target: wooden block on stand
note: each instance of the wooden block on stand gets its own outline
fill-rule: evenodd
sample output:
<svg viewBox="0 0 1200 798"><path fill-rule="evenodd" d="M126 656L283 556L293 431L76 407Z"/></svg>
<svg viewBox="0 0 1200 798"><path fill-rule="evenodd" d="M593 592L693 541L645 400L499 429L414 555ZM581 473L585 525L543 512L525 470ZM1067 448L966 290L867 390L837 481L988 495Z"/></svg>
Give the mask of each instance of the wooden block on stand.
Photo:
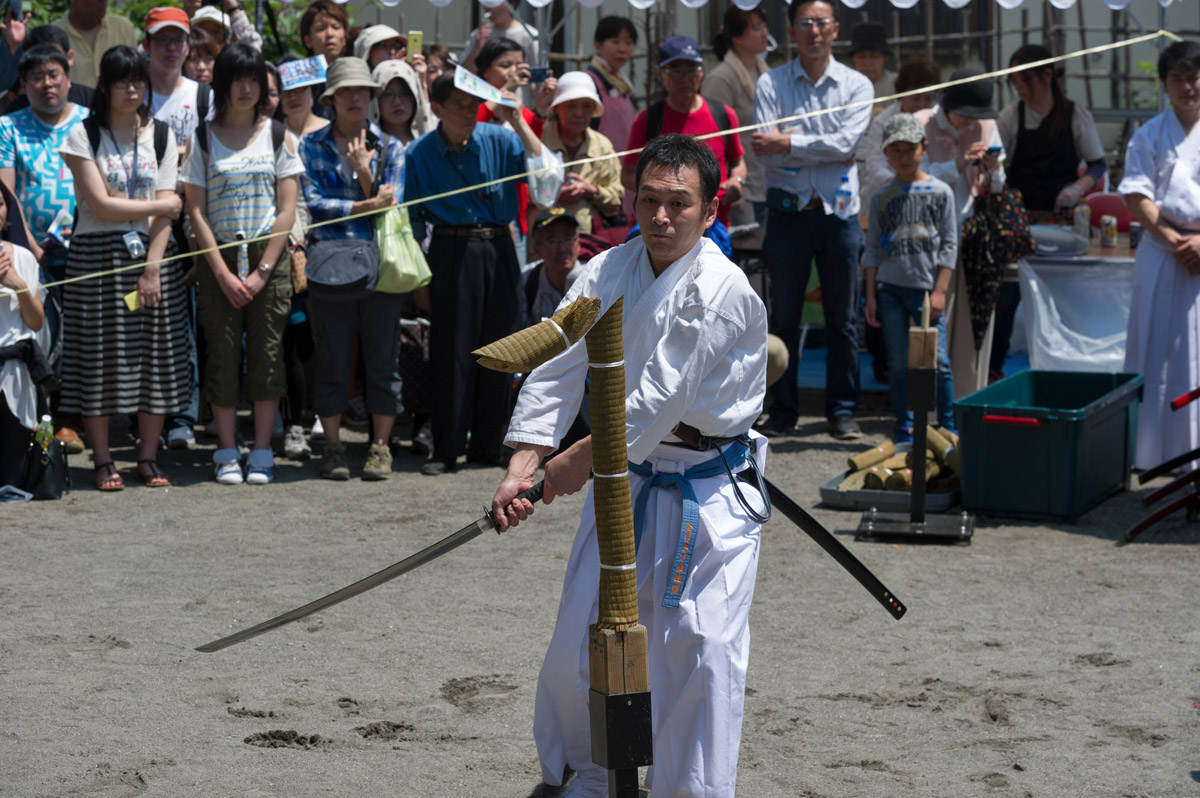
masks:
<svg viewBox="0 0 1200 798"><path fill-rule="evenodd" d="M647 629L642 625L638 624L623 632L591 627L589 635L589 675L591 688L605 695L644 692L649 691L648 668L648 644Z"/></svg>
<svg viewBox="0 0 1200 798"><path fill-rule="evenodd" d="M926 329L918 327L910 327L908 338L908 368L937 368L938 334L937 329Z"/></svg>

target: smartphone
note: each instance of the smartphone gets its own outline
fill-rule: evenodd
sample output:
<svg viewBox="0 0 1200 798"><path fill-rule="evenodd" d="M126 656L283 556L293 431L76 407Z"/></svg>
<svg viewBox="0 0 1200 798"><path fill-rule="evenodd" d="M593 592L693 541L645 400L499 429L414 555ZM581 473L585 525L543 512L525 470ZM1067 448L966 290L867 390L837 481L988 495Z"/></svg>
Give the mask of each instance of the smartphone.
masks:
<svg viewBox="0 0 1200 798"><path fill-rule="evenodd" d="M996 146L994 147L990 147L986 150L987 154L991 155L995 155L1000 153L1004 148L1000 146Z"/></svg>
<svg viewBox="0 0 1200 798"><path fill-rule="evenodd" d="M551 77L551 68L547 66L548 67L534 67L530 68L530 83L543 83Z"/></svg>
<svg viewBox="0 0 1200 798"><path fill-rule="evenodd" d="M22 0L8 0L7 9L4 15L5 20L9 19L20 20L24 18Z"/></svg>
<svg viewBox="0 0 1200 798"><path fill-rule="evenodd" d="M407 35L406 56L406 61L412 65L414 54L422 52L423 47L423 35L422 31L408 31Z"/></svg>

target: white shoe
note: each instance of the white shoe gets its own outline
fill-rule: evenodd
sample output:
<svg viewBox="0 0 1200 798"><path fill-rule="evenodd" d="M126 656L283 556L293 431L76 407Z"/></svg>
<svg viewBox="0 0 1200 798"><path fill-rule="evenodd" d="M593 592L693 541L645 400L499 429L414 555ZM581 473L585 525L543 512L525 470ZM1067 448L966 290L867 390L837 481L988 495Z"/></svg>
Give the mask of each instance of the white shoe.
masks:
<svg viewBox="0 0 1200 798"><path fill-rule="evenodd" d="M287 428L284 438L284 452L286 457L293 460L308 460L311 456L311 449L305 438L303 428L298 425L292 425Z"/></svg>
<svg viewBox="0 0 1200 798"><path fill-rule="evenodd" d="M579 771L563 790L559 794L559 798L608 798L608 774L606 770L594 766L585 770Z"/></svg>
<svg viewBox="0 0 1200 798"><path fill-rule="evenodd" d="M311 428L311 434L310 436L312 440L324 440L325 435L324 433L323 426L319 417L315 419L315 420Z"/></svg>
<svg viewBox="0 0 1200 798"><path fill-rule="evenodd" d="M251 451L247 460L247 467L246 483L258 485L268 484L273 481L275 466L274 458L270 449L256 449Z"/></svg>
<svg viewBox="0 0 1200 798"><path fill-rule="evenodd" d="M196 444L194 433L190 426L184 426L171 428L167 435L167 445L169 449L176 450L189 449Z"/></svg>
<svg viewBox="0 0 1200 798"><path fill-rule="evenodd" d="M230 485L242 484L244 479L240 461L240 452L235 448L216 450L213 455L216 480L219 484Z"/></svg>

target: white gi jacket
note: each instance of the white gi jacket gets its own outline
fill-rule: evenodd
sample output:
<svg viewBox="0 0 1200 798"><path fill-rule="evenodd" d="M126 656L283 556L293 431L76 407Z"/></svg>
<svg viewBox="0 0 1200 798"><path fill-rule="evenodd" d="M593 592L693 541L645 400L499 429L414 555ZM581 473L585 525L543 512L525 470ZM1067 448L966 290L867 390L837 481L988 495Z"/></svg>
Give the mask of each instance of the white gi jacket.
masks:
<svg viewBox="0 0 1200 798"><path fill-rule="evenodd" d="M1200 403L1194 402L1174 413L1166 406L1171 400L1200 386L1200 276L1193 276L1179 265L1169 247L1150 234L1144 235L1135 255L1133 292L1127 332L1125 371L1145 374L1143 401L1139 407L1138 438L1134 466L1147 469L1200 446ZM1124 176L1117 190L1124 195L1136 193L1147 196L1159 206L1161 220L1182 232L1200 235L1200 124L1187 135L1174 112L1169 110L1141 126L1127 146ZM1195 462L1185 467L1194 470Z"/></svg>
<svg viewBox="0 0 1200 798"><path fill-rule="evenodd" d="M728 476L691 480L700 508L700 527L678 608L664 608L663 597L680 530L683 503L674 489L652 489L637 557L640 621L648 630L655 763L646 776L656 798L734 796L749 647L748 617L756 573L760 527L739 504ZM564 298L564 304L580 295L601 296L606 311L619 295L625 297L624 333L629 459L650 463L657 472L679 473L716 455L661 444L680 419L711 436L728 436L746 432L760 411L765 390L766 312L742 273L706 238L655 279L640 238L595 257ZM591 760L587 707L587 627L597 619L599 563L592 497L590 491L568 563L556 624L538 682L534 727L545 782L556 785L567 765L602 784ZM555 446L567 431L583 397L587 360L583 341L532 372L521 392L506 441ZM765 508L753 489L742 491L757 512ZM646 480L632 473L631 486L635 498ZM756 463L763 465L765 439L757 438Z"/></svg>

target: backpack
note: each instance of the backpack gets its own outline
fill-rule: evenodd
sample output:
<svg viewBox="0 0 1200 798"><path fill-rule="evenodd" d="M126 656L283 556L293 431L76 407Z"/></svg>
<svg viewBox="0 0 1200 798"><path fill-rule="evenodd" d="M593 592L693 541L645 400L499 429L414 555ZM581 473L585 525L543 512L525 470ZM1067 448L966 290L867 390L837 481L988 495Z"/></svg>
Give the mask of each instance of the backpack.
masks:
<svg viewBox="0 0 1200 798"><path fill-rule="evenodd" d="M153 119L154 129L153 139L156 162L160 167L167 148L169 127L167 123ZM102 131L98 119L94 116L90 116L82 121L92 153L98 153L102 137ZM77 201L74 215L72 232L78 227L79 211L79 202Z"/></svg>
<svg viewBox="0 0 1200 798"><path fill-rule="evenodd" d="M665 101L660 101L647 108L647 117L646 138L647 142L659 136L661 132L664 115ZM719 130L727 130L730 126L729 116L723 103L713 103L702 97L701 98L712 116ZM732 138L733 134L725 134L726 152L731 152L733 147Z"/></svg>
<svg viewBox="0 0 1200 798"><path fill-rule="evenodd" d="M207 117L210 105L212 93L212 89L209 84L197 83L197 110L198 118L202 123Z"/></svg>

